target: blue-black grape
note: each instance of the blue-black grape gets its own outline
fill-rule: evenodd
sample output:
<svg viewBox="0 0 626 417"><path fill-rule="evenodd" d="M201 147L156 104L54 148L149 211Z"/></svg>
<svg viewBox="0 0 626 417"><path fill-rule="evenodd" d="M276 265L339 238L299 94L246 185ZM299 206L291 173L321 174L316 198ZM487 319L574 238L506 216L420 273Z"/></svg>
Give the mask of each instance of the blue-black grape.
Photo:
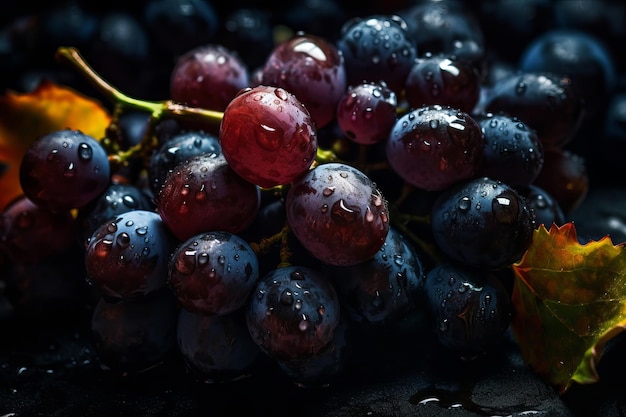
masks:
<svg viewBox="0 0 626 417"><path fill-rule="evenodd" d="M102 297L96 305L93 311L91 321L91 335L94 347L102 366L111 370L123 373L136 373L156 365L165 359L176 347L176 327L178 310L175 300L170 291L165 290L152 293L143 297L123 300L112 300Z"/></svg>
<svg viewBox="0 0 626 417"><path fill-rule="evenodd" d="M525 187L532 183L538 176L544 164L544 148L535 130L531 128L517 117L504 114L485 113L485 114L474 115L474 119L479 123L483 132L484 142L482 163L479 171L481 176L485 176L498 180L515 187Z"/></svg>
<svg viewBox="0 0 626 417"><path fill-rule="evenodd" d="M247 306L246 317L247 326L253 339L268 356L282 360L292 360L313 357L332 341L340 319L340 306L335 289L325 275L314 269L296 266L288 266L275 269L264 276L258 283Z"/></svg>
<svg viewBox="0 0 626 417"><path fill-rule="evenodd" d="M115 219L116 216L132 210L137 210L154 211L154 205L151 200L149 195L145 193L142 189L134 185L121 183L119 184L111 184L98 198L88 205L79 210L76 219L76 224L78 236L81 243L90 238L95 230L107 221Z"/></svg>
<svg viewBox="0 0 626 417"><path fill-rule="evenodd" d="M395 228L391 227L383 245L373 258L357 265L342 267L328 267L329 276L339 295L345 314L353 320L364 325L383 325L391 323L403 317L411 311L420 308L425 274L420 255L404 235Z"/></svg>
<svg viewBox="0 0 626 417"><path fill-rule="evenodd" d="M353 349L351 337L349 321L343 316L341 316L333 338L329 344L321 349L316 355L309 357L290 359L276 359L277 365L290 379L294 384L300 387L324 387L329 385L333 382L345 371L348 359Z"/></svg>
<svg viewBox="0 0 626 417"><path fill-rule="evenodd" d="M169 257L175 244L175 240L158 214L154 211L132 210L121 214L97 228L86 243L86 257L85 262L89 281L97 287L103 295L113 298L131 298L147 294L163 288L167 282Z"/></svg>
<svg viewBox="0 0 626 417"><path fill-rule="evenodd" d="M98 197L108 186L110 181L111 169L106 150L96 139L80 131L67 129L53 132L34 141L23 156L20 167L19 179L24 194L36 204L51 210L67 210L83 207Z"/></svg>
<svg viewBox="0 0 626 417"><path fill-rule="evenodd" d="M191 312L182 307L179 312L177 324L177 337L178 347L188 371L192 378L198 381L206 383L217 383L234 381L249 376L253 367L262 354L258 345L252 340L245 321L243 310L238 310L231 313L216 315L209 315Z"/></svg>
<svg viewBox="0 0 626 417"><path fill-rule="evenodd" d="M169 283L180 304L189 311L204 314L218 315L230 313L243 307L257 283L259 275L259 264L256 255L248 243L236 234L223 231L214 231L199 234L190 238L177 247L171 256L169 270Z"/></svg>
<svg viewBox="0 0 626 417"><path fill-rule="evenodd" d="M217 155L221 154L221 148L218 138L213 134L201 131L182 131L176 133L163 142L161 146L151 155L148 169L149 185L154 195L158 194L167 176L180 164L192 157L201 154Z"/></svg>
<svg viewBox="0 0 626 417"><path fill-rule="evenodd" d="M425 283L425 291L434 333L440 343L446 348L468 359L486 353L496 346L508 328L512 317L512 306L509 292L497 276L488 270L471 268L465 265L443 261L427 272Z"/></svg>
<svg viewBox="0 0 626 417"><path fill-rule="evenodd" d="M434 238L439 246L450 258L468 265L491 268L499 268L507 266L519 260L531 243L535 222L534 215L522 196L509 185L486 177L481 177L458 185L442 192L434 203L431 212L431 226Z"/></svg>

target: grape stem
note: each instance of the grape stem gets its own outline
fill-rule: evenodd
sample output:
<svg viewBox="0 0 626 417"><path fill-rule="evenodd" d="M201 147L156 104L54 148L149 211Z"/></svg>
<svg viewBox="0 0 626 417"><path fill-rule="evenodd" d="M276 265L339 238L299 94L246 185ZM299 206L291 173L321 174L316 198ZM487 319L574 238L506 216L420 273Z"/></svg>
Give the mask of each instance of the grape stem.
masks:
<svg viewBox="0 0 626 417"><path fill-rule="evenodd" d="M152 101L142 100L130 97L117 89L104 80L85 60L77 49L73 47L59 47L56 52L56 60L70 65L89 81L108 99L114 104L119 104L129 109L139 110L149 112L153 118L159 120L164 117L174 117L195 120L209 121L219 124L223 116L223 112L188 106L171 100L157 101Z"/></svg>
<svg viewBox="0 0 626 417"><path fill-rule="evenodd" d="M280 242L280 262L277 267L278 268L289 266L291 265L291 259L292 253L289 247L289 240L290 228L287 222L278 233L262 239L258 242L250 242L250 246L257 255L265 254L272 250L273 245Z"/></svg>

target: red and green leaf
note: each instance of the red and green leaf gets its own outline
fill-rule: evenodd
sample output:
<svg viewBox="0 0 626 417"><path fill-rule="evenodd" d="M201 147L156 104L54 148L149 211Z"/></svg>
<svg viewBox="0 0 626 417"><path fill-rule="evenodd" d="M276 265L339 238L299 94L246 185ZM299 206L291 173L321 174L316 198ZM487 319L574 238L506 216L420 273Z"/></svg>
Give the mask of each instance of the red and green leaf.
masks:
<svg viewBox="0 0 626 417"><path fill-rule="evenodd" d="M42 81L38 87L29 93L20 94L9 91L0 97L0 210L16 197L23 194L19 182L19 165L24 154L32 142L42 136L57 130L69 128L81 131L98 139L102 137L111 119L110 115L100 103L69 88L56 85L49 81Z"/></svg>
<svg viewBox="0 0 626 417"><path fill-rule="evenodd" d="M512 328L525 360L538 375L563 393L575 382L583 384L597 382L599 378L596 366L601 357L604 344L626 328L626 249L622 244L614 245L608 236L596 241L580 245L573 222L560 227L553 225L548 231L543 225L535 231L532 244L521 260L513 266L515 277L513 300L515 315L512 322Z"/></svg>

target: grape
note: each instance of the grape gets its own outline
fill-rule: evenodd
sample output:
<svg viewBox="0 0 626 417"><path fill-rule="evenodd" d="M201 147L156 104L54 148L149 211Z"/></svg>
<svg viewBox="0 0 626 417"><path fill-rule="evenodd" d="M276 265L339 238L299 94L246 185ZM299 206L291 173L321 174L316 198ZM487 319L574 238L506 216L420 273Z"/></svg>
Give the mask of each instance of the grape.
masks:
<svg viewBox="0 0 626 417"><path fill-rule="evenodd" d="M544 167L539 174L534 183L554 197L565 214L571 214L582 202L588 193L590 186L590 180L585 163L585 159L581 156L573 152L566 149L555 148L544 151Z"/></svg>
<svg viewBox="0 0 626 417"><path fill-rule="evenodd" d="M220 32L219 37L223 46L232 50L245 51L241 58L249 69L256 69L262 67L274 46L272 19L271 13L265 9L252 6L247 7L243 6L226 14L223 18L223 24Z"/></svg>
<svg viewBox="0 0 626 417"><path fill-rule="evenodd" d="M173 100L192 106L219 111L223 111L231 100L235 97L238 92L249 85L249 77L247 68L238 54L219 44L203 44L192 49L179 57L172 71L170 83L170 95Z"/></svg>
<svg viewBox="0 0 626 417"><path fill-rule="evenodd" d="M533 214L521 195L508 185L486 177L481 177L457 185L442 192L433 205L431 212L431 224L434 238L440 247L450 258L467 265L497 269L510 265L519 260L531 243L535 223Z"/></svg>
<svg viewBox="0 0 626 417"><path fill-rule="evenodd" d="M488 113L473 116L480 125L484 136L483 161L480 170L480 175L495 179L516 187L528 186L537 178L543 166L544 156L543 144L539 139L536 132L519 119L505 114L496 114Z"/></svg>
<svg viewBox="0 0 626 417"><path fill-rule="evenodd" d="M282 88L261 85L244 90L231 101L224 112L219 132L219 138L223 153L230 167L243 178L252 183L267 188L291 183L309 169L317 152L317 129L307 109L293 94Z"/></svg>
<svg viewBox="0 0 626 417"><path fill-rule="evenodd" d="M69 248L75 242L74 235L75 220L69 210L55 212L37 205L25 195L17 197L6 206L0 214L0 253L4 253L12 262L20 264L24 263L29 264L36 263L50 256L61 253Z"/></svg>
<svg viewBox="0 0 626 417"><path fill-rule="evenodd" d="M519 68L522 72L541 73L550 73L570 77L576 94L585 102L585 117L596 116L601 109L605 109L609 95L616 83L615 65L608 49L602 41L589 33L571 28L562 28L547 31L525 46L520 57ZM568 53L562 53L565 49Z"/></svg>
<svg viewBox="0 0 626 417"><path fill-rule="evenodd" d="M256 284L259 274L259 267L256 255L247 242L235 234L219 231L200 234L190 238L177 247L171 257L169 269L169 282L173 291L182 307L194 313L217 315L227 314L243 307Z"/></svg>
<svg viewBox="0 0 626 417"><path fill-rule="evenodd" d="M155 199L157 210L166 226L179 240L184 241L199 233L216 230L222 230L234 233L240 232L253 222L260 206L260 192L257 186L245 180L235 173L222 154L202 153L182 162L168 175Z"/></svg>
<svg viewBox="0 0 626 417"><path fill-rule="evenodd" d="M387 86L397 94L401 93L404 88L405 81L416 57L416 49L411 40L406 23L400 16L393 15L373 15L349 19L342 26L340 36L336 43L344 58L348 85L356 85L364 81L375 82L385 82Z"/></svg>
<svg viewBox="0 0 626 417"><path fill-rule="evenodd" d="M166 284L168 272L168 262L175 241L159 215L155 211L131 210L117 216L113 221L106 222L96 229L86 244L85 263L89 281L93 284L107 297L118 299L131 298L147 294L163 288Z"/></svg>
<svg viewBox="0 0 626 417"><path fill-rule="evenodd" d="M276 269L270 272L259 281L247 306L246 315L247 326L255 343L268 355L279 360L293 360L313 357L332 341L340 321L340 306L335 289L326 276L314 269L296 266L289 266Z"/></svg>
<svg viewBox="0 0 626 417"><path fill-rule="evenodd" d="M350 354L353 348L350 338L350 327L346 319L342 315L338 324L333 337L329 344L321 349L317 354L312 357L308 357L291 359L276 359L278 366L290 379L295 384L299 387L324 387L329 385L333 382L345 371Z"/></svg>
<svg viewBox="0 0 626 417"><path fill-rule="evenodd" d="M509 326L512 315L512 308L509 294L497 276L485 269L474 269L466 266L448 262L442 262L427 272L425 283L425 289L432 320L433 330L439 342L446 348L467 358L471 358L477 355L483 355L496 346L496 342L502 339Z"/></svg>
<svg viewBox="0 0 626 417"><path fill-rule="evenodd" d="M53 132L38 139L31 144L23 157L20 167L20 184L25 195L36 204L54 211L62 211L83 207L98 197L109 185L111 171L107 153L97 140L79 131L67 129Z"/></svg>
<svg viewBox="0 0 626 417"><path fill-rule="evenodd" d="M79 210L76 220L76 224L79 240L83 243L92 236L95 230L109 220L113 220L119 215L132 210L137 210L154 211L154 205L149 196L138 187L130 184L111 184L100 197L88 205Z"/></svg>
<svg viewBox="0 0 626 417"><path fill-rule="evenodd" d="M584 105L570 78L562 75L534 72L523 72L514 74L495 83L485 101L479 105L487 112L496 114L503 113L518 118L534 130L545 148L562 147L566 145L580 129L584 113Z"/></svg>
<svg viewBox="0 0 626 417"><path fill-rule="evenodd" d="M434 55L443 54L471 62L473 66L479 70L482 79L484 61L486 54L485 37L476 15L472 8L466 7L464 2L450 1L437 1L433 2L417 2L400 11L399 15L406 21L409 36L419 56L425 56L428 52Z"/></svg>
<svg viewBox="0 0 626 417"><path fill-rule="evenodd" d="M459 59L455 55L427 53L418 58L408 74L405 84L405 96L409 104L414 108L437 104L449 106L463 111L470 114L478 102L480 95L481 75L470 61Z"/></svg>
<svg viewBox="0 0 626 417"><path fill-rule="evenodd" d="M142 14L142 18L150 35L160 47L160 53L164 53L169 57L176 57L199 45L209 43L218 30L219 18L214 6L211 2L204 0L149 0L144 3Z"/></svg>
<svg viewBox="0 0 626 417"><path fill-rule="evenodd" d="M252 339L248 330L242 310L238 310L228 314L212 315L191 312L183 308L179 311L177 326L177 335L178 347L188 371L193 378L204 383L219 383L237 380L250 375L253 367L262 353L260 349Z"/></svg>
<svg viewBox="0 0 626 417"><path fill-rule="evenodd" d="M219 143L219 139L213 134L200 131L182 131L174 134L165 141L164 141L158 150L154 152L150 158L148 170L149 182L150 187L155 196L158 194L166 178L177 166L191 157L203 153L218 156L221 152L221 147Z"/></svg>
<svg viewBox="0 0 626 417"><path fill-rule="evenodd" d="M396 120L396 109L398 105L397 95L382 82L364 82L348 88L340 99L337 107L336 116L338 126L346 137L356 143L364 145L369 145L381 142L386 140Z"/></svg>
<svg viewBox="0 0 626 417"><path fill-rule="evenodd" d="M407 182L416 187L431 191L443 190L459 182L475 177L478 173L482 162L484 138L480 126L470 115L460 110L448 106L432 105L411 110L397 120L390 134L386 148L387 158L392 169Z"/></svg>
<svg viewBox="0 0 626 417"><path fill-rule="evenodd" d="M287 212L287 219L291 230L303 246L316 258L328 264L339 266L353 265L367 260L373 257L384 243L389 229L389 214L386 200L382 194L365 174L352 166L341 163L325 163L317 166L293 184L288 191L285 204Z"/></svg>
<svg viewBox="0 0 626 417"><path fill-rule="evenodd" d="M335 119L337 104L347 87L346 73L343 57L334 44L323 38L302 32L297 32L294 36L276 45L267 58L261 72L261 84L280 87L295 95L300 102L306 107L317 129L324 127Z"/></svg>
<svg viewBox="0 0 626 417"><path fill-rule="evenodd" d="M114 301L102 297L93 310L91 321L91 331L94 348L101 364L110 370L125 373L137 373L157 365L173 352L176 346L176 331L177 307L170 291L159 291L139 298Z"/></svg>
<svg viewBox="0 0 626 417"><path fill-rule="evenodd" d="M535 184L531 184L526 187L523 187L518 190L525 200L528 205L534 213L536 226L544 225L549 230L553 223L559 226L563 225L566 221L563 211L557 201L545 190Z"/></svg>
<svg viewBox="0 0 626 417"><path fill-rule="evenodd" d="M400 319L410 312L422 308L419 304L421 300L425 273L420 256L409 241L396 229L391 227L384 244L372 259L356 265L343 267L329 267L329 276L339 295L344 309L351 319L364 325L382 326Z"/></svg>

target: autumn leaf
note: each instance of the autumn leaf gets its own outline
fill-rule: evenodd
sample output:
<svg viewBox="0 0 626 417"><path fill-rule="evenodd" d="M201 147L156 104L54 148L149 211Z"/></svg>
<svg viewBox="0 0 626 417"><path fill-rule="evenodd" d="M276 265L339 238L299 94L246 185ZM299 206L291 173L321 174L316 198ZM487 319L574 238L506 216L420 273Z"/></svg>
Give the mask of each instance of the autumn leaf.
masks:
<svg viewBox="0 0 626 417"><path fill-rule="evenodd" d="M69 88L57 85L44 79L33 92L21 94L9 91L0 97L0 210L16 197L23 194L19 183L19 167L22 157L32 142L41 137L54 131L68 128L81 131L97 139L103 137L106 128L109 124L111 119L110 115L100 103Z"/></svg>
<svg viewBox="0 0 626 417"><path fill-rule="evenodd" d="M548 231L543 225L534 232L532 244L521 260L513 265L515 281L512 299L515 311L512 323L512 330L520 346L522 356L534 371L562 394L575 382L585 384L597 382L600 378L595 367L601 358L604 344L626 328L626 248L623 244L613 245L609 236L580 245L573 222L559 227L553 224Z"/></svg>

